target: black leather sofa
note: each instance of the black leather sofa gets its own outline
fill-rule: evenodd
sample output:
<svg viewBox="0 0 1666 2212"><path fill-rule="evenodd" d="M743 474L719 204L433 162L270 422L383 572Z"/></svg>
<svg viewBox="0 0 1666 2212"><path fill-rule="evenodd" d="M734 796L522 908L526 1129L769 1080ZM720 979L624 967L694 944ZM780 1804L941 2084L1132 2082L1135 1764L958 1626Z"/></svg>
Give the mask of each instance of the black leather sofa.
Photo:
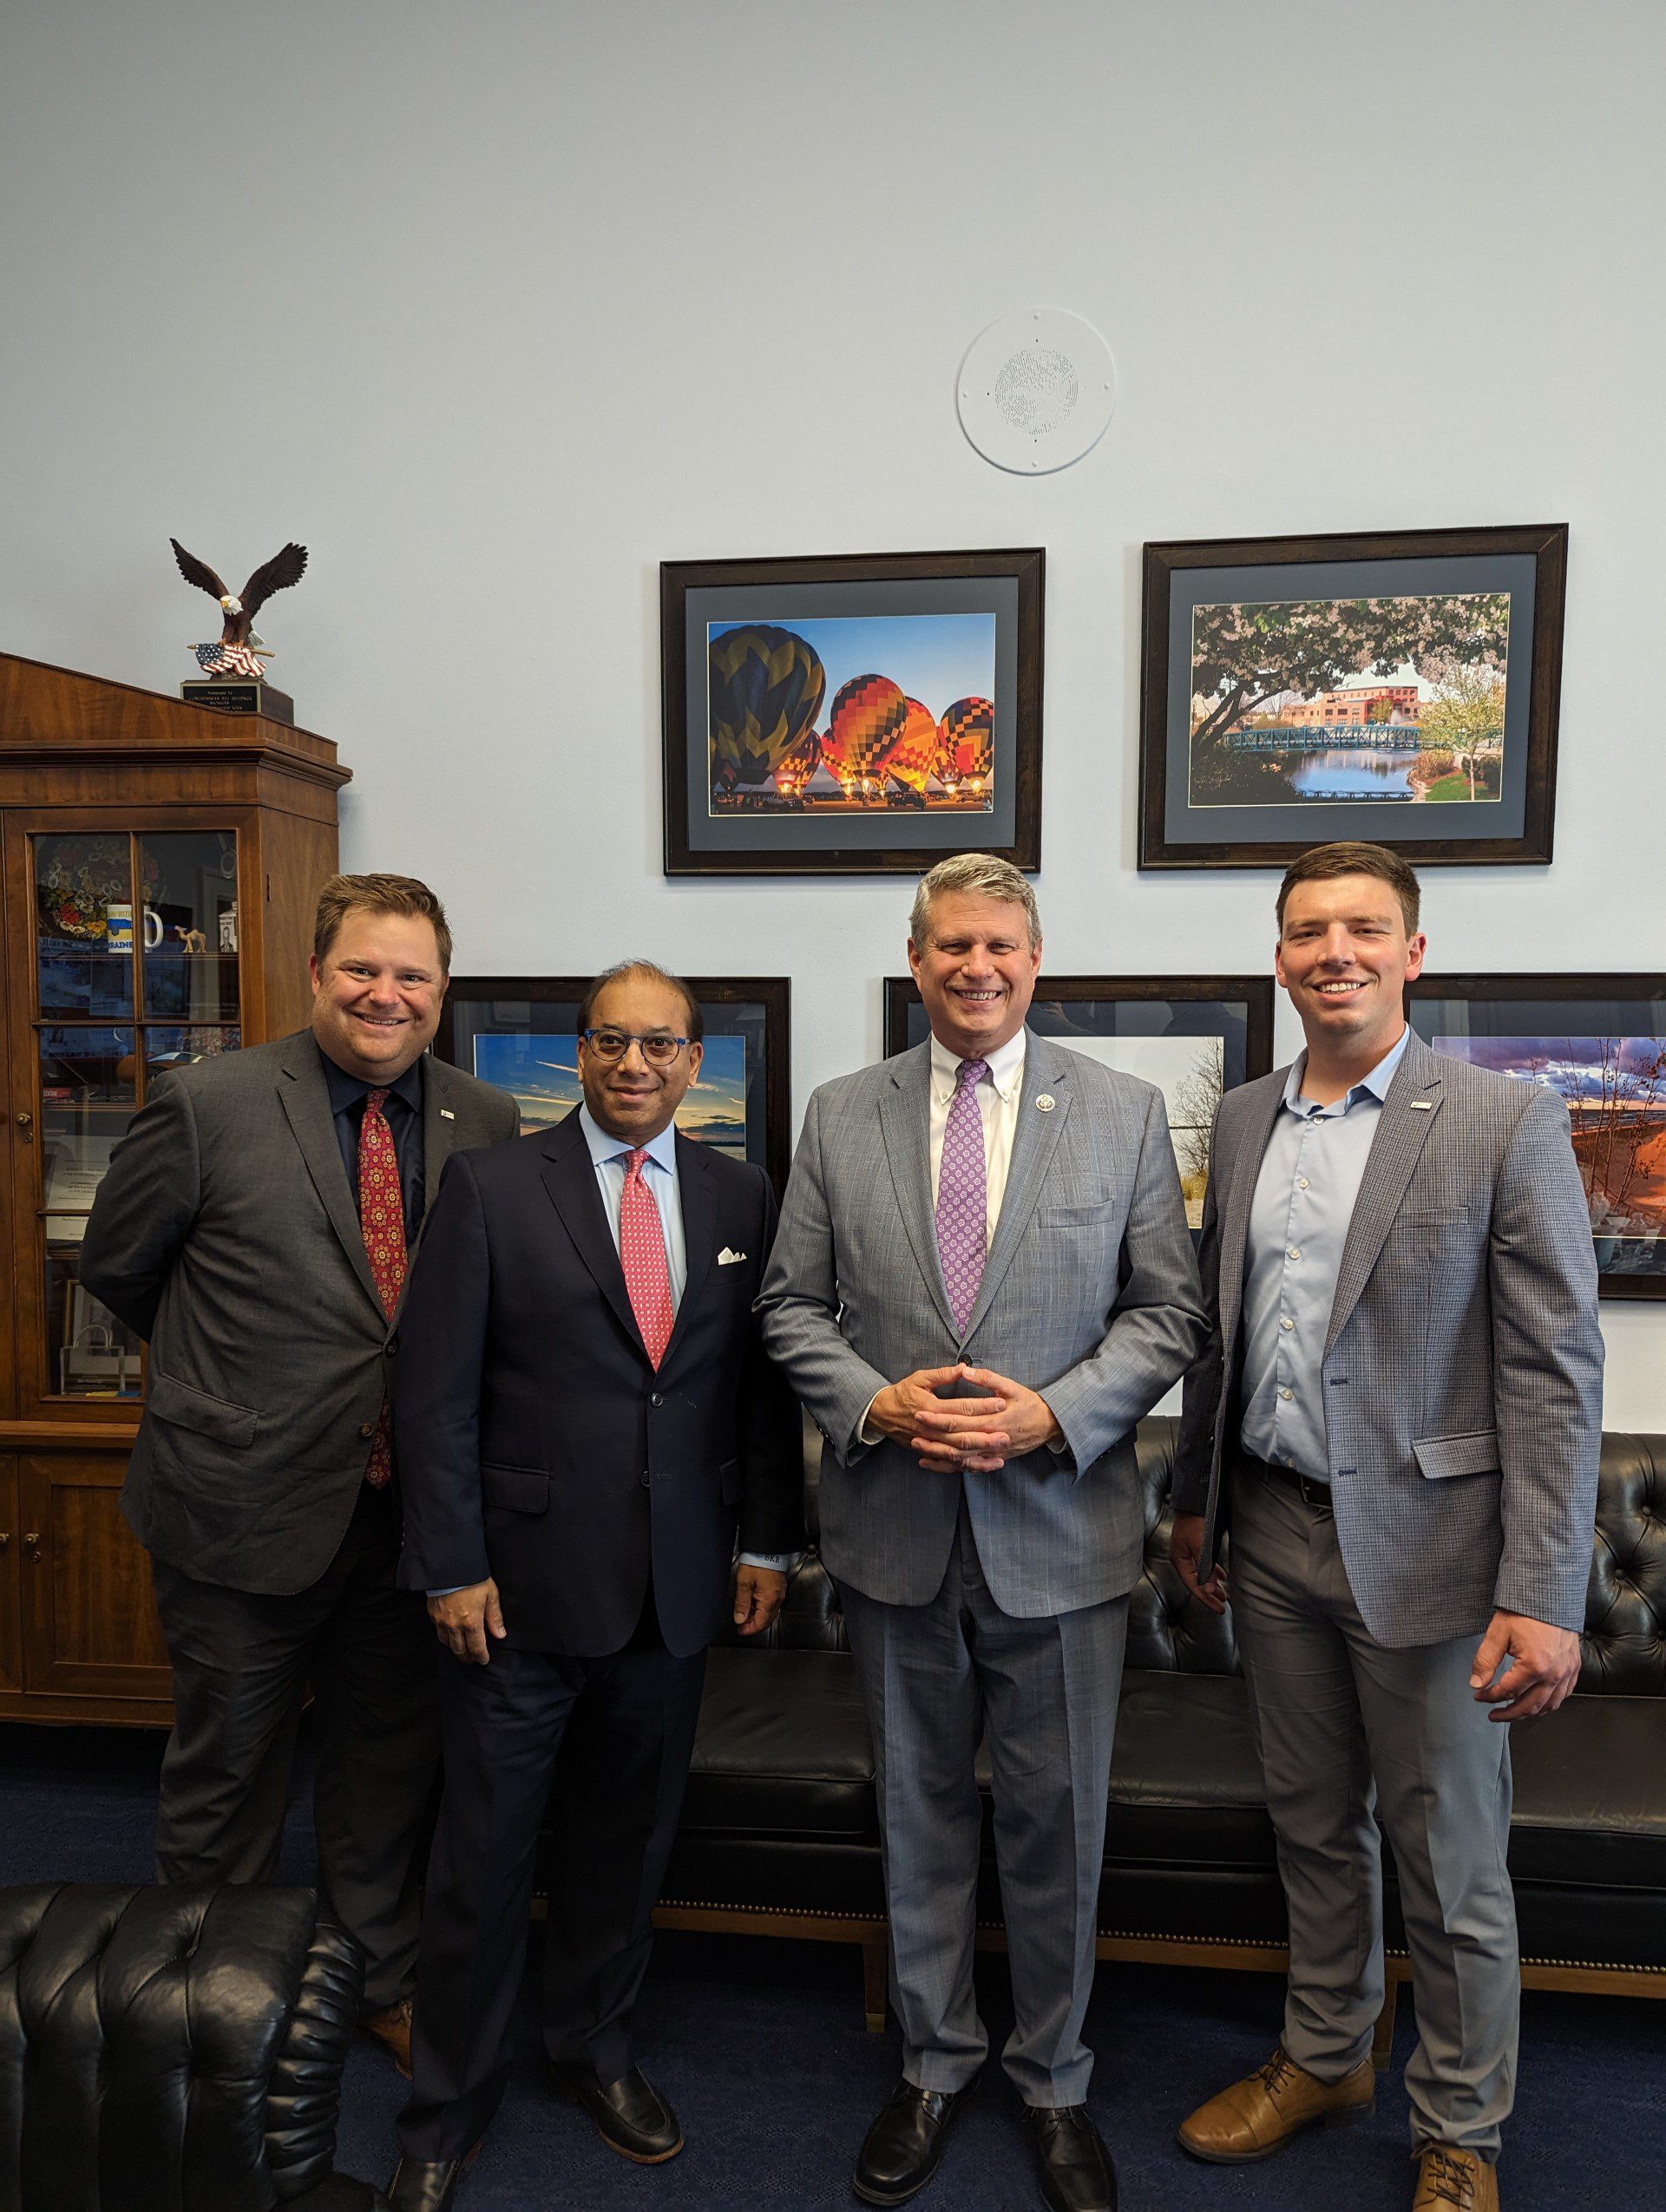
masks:
<svg viewBox="0 0 1666 2212"><path fill-rule="evenodd" d="M1511 1850L1526 1985L1666 1997L1666 1436L1605 1436L1580 1691L1560 1711L1514 1729L1515 1799ZM663 1925L845 1941L863 1946L869 2025L884 2022L885 1934L871 1748L835 1592L813 1545L793 1573L781 1616L761 1644L713 1650L684 1816L657 1919ZM1169 1482L1176 1423L1156 1417L1140 1424L1138 1455L1148 1521L1145 1569L1133 1597L1100 1895L1100 1957L1282 1971L1286 1923L1231 1626L1189 1599L1168 1563ZM1394 1991L1406 1971L1391 1858L1385 1876L1391 1997L1378 2033L1381 2056L1392 2037ZM1001 1942L999 1888L987 1847L982 1940ZM807 1455L807 1493L812 1540L816 1524L816 1456Z"/></svg>
<svg viewBox="0 0 1666 2212"><path fill-rule="evenodd" d="M356 1943L320 1915L311 1890L246 1887L158 1888L47 1884L0 1889L0 2212L387 2212L383 2196L333 2169L342 2068L358 2011L363 1968Z"/></svg>

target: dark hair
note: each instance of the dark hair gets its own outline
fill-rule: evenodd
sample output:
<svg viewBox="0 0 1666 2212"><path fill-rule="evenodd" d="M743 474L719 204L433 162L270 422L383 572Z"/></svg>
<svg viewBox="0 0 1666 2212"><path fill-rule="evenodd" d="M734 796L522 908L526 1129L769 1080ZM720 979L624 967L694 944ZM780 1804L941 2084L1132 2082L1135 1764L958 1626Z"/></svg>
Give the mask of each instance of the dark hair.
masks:
<svg viewBox="0 0 1666 2212"><path fill-rule="evenodd" d="M1281 935L1287 900L1292 889L1300 884L1359 874L1374 877L1390 885L1400 906L1408 938L1418 932L1421 889L1413 868L1397 854L1380 845L1361 841L1338 841L1312 847L1289 865L1280 887L1276 910Z"/></svg>
<svg viewBox="0 0 1666 2212"><path fill-rule="evenodd" d="M319 892L315 917L314 955L321 964L334 943L349 913L357 910L429 919L435 931L441 972L449 977L453 940L438 897L420 880L386 872L355 874L338 874L328 880Z"/></svg>
<svg viewBox="0 0 1666 2212"><path fill-rule="evenodd" d="M635 958L618 963L594 978L580 1003L576 1025L580 1033L592 1026L595 1005L607 985L626 978L638 977L665 984L679 994L685 1003L687 1035L692 1042L703 1041L704 1027L702 1010L689 985L681 978L646 959Z"/></svg>

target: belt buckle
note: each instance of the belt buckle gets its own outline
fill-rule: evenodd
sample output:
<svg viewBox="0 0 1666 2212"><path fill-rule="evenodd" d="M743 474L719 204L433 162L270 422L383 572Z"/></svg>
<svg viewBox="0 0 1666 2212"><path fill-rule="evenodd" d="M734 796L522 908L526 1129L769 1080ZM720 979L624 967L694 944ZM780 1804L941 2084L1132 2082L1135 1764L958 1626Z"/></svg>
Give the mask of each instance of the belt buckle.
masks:
<svg viewBox="0 0 1666 2212"><path fill-rule="evenodd" d="M1315 1480L1298 1471L1294 1470L1300 1495L1304 1503L1313 1509L1329 1514L1332 1510L1332 1501L1329 1484Z"/></svg>

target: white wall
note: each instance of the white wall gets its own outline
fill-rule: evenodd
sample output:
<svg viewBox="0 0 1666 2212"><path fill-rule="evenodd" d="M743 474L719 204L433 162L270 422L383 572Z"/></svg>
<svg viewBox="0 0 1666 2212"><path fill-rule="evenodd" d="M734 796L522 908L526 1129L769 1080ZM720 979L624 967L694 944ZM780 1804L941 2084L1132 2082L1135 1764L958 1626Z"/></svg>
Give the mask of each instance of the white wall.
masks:
<svg viewBox="0 0 1666 2212"><path fill-rule="evenodd" d="M1148 538L1567 520L1573 527L1555 867L1429 873L1433 959L1458 968L1666 967L1666 774L1655 664L1663 593L1662 10L1656 0L1170 0L670 4L416 0L11 0L0 36L0 648L171 690L209 611L172 573L170 532L237 580L292 533L313 548L306 581L266 611L279 680L356 771L343 802L344 862L430 876L452 908L462 971L580 972L635 949L694 971L791 972L797 1094L878 1051L880 976L899 970L908 887L898 880L667 883L660 874L656 564L663 558L1041 543L1048 548L1043 913L1056 970L1222 970L1268 956L1270 876L1138 876L1133 866L1139 545ZM1029 303L1072 307L1110 337L1123 381L1111 432L1080 467L1037 482L994 472L961 439L951 397L960 353L986 320ZM1610 1424L1666 1428L1666 1307L1608 1305Z"/></svg>

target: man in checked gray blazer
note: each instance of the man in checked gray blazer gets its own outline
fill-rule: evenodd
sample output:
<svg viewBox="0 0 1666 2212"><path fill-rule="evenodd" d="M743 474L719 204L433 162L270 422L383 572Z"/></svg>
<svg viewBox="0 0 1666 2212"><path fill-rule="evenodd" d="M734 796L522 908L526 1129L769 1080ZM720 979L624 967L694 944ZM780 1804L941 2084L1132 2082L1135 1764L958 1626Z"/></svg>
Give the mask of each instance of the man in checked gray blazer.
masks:
<svg viewBox="0 0 1666 2212"><path fill-rule="evenodd" d="M1092 2060L1079 2035L1092 1980L1109 1766L1131 1591L1140 1570L1143 1528L1131 1430L1195 1357L1204 1338L1198 1288L1164 1108L1158 1091L1033 1034L1024 1024L1042 953L1033 893L1007 862L969 854L940 863L918 887L908 953L933 1031L928 1044L818 1090L810 1102L759 1305L766 1346L823 1432L821 1545L840 1593L875 1740L891 1936L893 2000L904 2032L903 2079L863 2142L854 2186L869 2203L899 2205L932 2177L949 2121L978 2074L987 2050L972 1975L981 1818L974 1757L987 1734L1016 2019L1003 2061L1021 2097L1047 2202L1058 2212L1111 2212L1115 2172L1084 2103Z"/></svg>
<svg viewBox="0 0 1666 2212"><path fill-rule="evenodd" d="M414 878L338 874L322 887L315 921L311 1026L277 1042L203 1060L155 1082L101 1184L81 1252L81 1281L149 1343L148 1401L122 1492L122 1511L148 1552L172 1669L174 1724L162 1767L157 1839L158 1877L167 1883L275 1879L305 1688L314 1689L316 1833L323 1890L366 1954L365 2026L409 2072L410 2008L418 1929L419 1850L438 1754L432 1633L421 1599L396 1587L402 1518L384 1410L397 1352L398 1298L371 1255L404 1267L451 1152L508 1138L519 1124L513 1098L423 1054L438 1024L452 942L439 900Z"/></svg>
<svg viewBox="0 0 1666 2212"><path fill-rule="evenodd" d="M1402 985L1423 964L1417 879L1397 854L1361 843L1315 847L1290 867L1280 893L1277 974L1302 1018L1308 1049L1292 1067L1227 1095L1217 1117L1204 1227L1203 1273L1213 1326L1208 1351L1188 1381L1175 1485L1174 1561L1184 1582L1217 1611L1223 1602L1222 1544L1230 1522L1230 1591L1290 1919L1289 1978L1282 2040L1268 2064L1190 2114L1179 2141L1197 2157L1230 2164L1270 2156L1307 2124L1359 2117L1373 2105L1372 2029L1383 1997L1378 1814L1395 1852L1420 2038L1407 2069L1420 2212L1495 2212L1500 2128L1513 2099L1519 1967L1508 1874L1509 1723L1560 1705L1577 1679L1597 1487L1602 1351L1588 1211L1563 1101L1551 1087L1512 1081L1429 1049L1406 1027Z"/></svg>

